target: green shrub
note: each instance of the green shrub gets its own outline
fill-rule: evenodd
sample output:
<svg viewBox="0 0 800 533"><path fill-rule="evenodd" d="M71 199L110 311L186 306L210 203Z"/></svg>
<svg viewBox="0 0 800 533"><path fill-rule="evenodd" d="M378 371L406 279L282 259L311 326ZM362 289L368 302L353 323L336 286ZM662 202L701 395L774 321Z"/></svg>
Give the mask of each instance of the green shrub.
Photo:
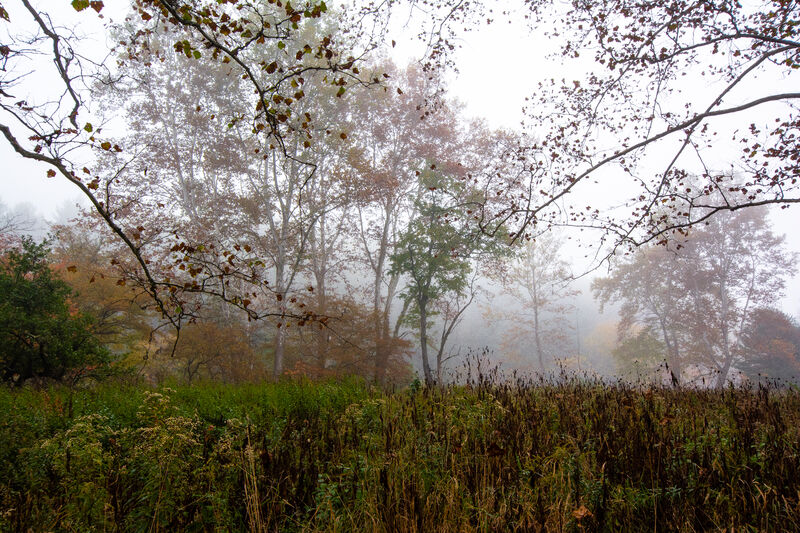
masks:
<svg viewBox="0 0 800 533"><path fill-rule="evenodd" d="M109 354L92 333L90 316L71 310L68 301L71 291L68 285L54 274L47 263L48 251L45 243L36 244L29 238L23 238L21 250L10 249L0 259L0 381L21 384L32 378L44 378L75 381L86 374L95 373L109 362Z"/></svg>

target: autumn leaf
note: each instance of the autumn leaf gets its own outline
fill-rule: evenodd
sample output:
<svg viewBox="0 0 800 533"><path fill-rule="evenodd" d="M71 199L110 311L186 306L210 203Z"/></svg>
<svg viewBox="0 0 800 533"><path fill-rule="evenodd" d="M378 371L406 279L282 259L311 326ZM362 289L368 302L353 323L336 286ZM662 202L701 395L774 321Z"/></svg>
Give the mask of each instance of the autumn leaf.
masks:
<svg viewBox="0 0 800 533"><path fill-rule="evenodd" d="M82 11L90 6L90 4L89 0L73 0L72 5L75 10L79 12Z"/></svg>
<svg viewBox="0 0 800 533"><path fill-rule="evenodd" d="M580 521L588 517L593 517L593 515L589 509L585 505L581 505L578 509L574 509L572 513L576 520Z"/></svg>
<svg viewBox="0 0 800 533"><path fill-rule="evenodd" d="M48 178L52 178L56 176L56 172L52 169L49 169L47 172L47 176Z"/></svg>
<svg viewBox="0 0 800 533"><path fill-rule="evenodd" d="M104 150L110 150L112 147L111 143L107 141L101 143L101 148Z"/></svg>

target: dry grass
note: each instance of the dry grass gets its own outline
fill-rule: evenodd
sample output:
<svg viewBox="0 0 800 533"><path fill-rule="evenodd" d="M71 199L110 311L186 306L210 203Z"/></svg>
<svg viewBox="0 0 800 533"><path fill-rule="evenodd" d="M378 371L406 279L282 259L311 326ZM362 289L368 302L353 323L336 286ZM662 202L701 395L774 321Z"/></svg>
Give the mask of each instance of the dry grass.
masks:
<svg viewBox="0 0 800 533"><path fill-rule="evenodd" d="M43 407L61 393L2 392L0 407L7 415L0 429L0 444L19 443L0 457L0 530L24 530L56 525L54 529L130 531L151 528L174 531L582 531L696 531L717 530L800 531L800 394L797 390L760 387L714 391L650 389L572 380L556 385L520 382L498 385L480 378L469 385L386 393L362 384L282 385L248 389L229 387L182 389L155 399L132 396L146 405L127 419L113 389L94 393L92 401L77 398L75 419Z"/></svg>

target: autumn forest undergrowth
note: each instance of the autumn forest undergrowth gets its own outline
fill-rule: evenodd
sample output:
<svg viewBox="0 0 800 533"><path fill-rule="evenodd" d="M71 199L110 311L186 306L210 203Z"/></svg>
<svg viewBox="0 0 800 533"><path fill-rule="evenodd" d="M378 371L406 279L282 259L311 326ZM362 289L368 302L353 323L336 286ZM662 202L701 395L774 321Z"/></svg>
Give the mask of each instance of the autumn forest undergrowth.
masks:
<svg viewBox="0 0 800 533"><path fill-rule="evenodd" d="M127 384L102 384L86 388L0 389L0 531L594 531L800 530L800 391L756 386L721 390L682 390L613 385L574 379L557 384L525 383L492 384L482 379L469 385L385 391L360 381L225 386L217 384L152 388Z"/></svg>

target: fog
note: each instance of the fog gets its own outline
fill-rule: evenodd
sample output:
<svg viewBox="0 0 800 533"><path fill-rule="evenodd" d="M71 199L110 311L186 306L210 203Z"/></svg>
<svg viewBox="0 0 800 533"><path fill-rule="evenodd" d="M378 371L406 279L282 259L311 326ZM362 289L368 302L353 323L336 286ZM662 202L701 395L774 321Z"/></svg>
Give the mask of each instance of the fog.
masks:
<svg viewBox="0 0 800 533"><path fill-rule="evenodd" d="M4 92L0 227L6 249L18 248L25 234L39 242L49 235L52 261L75 288L74 304L89 313L107 299L128 302L113 313L117 324L105 341L152 381L167 378L237 380L299 375L320 378L355 374L387 383L458 380L467 361L476 358L511 374L554 376L564 373L701 387L800 376L800 279L796 267L800 241L796 227L796 145L780 135L792 127L797 112L777 96L761 107L759 90L768 82L777 92L793 85L796 73L771 61L741 84L709 55L691 56L684 84L673 71L657 79L643 66L627 86L601 85L602 55L565 56L571 46L533 32L525 6L498 12L465 13L461 28L421 41L408 37L430 14L375 19L381 35L362 27L337 41L328 35L353 22L344 8L333 15L291 13L274 23L284 33L255 45L246 37L233 54L236 36L221 33L212 41L146 10L104 12L109 18L65 11L57 28L77 44L66 56L84 68L60 88L41 40L5 26L4 41L15 46L0 86L28 102L21 105ZM724 116L707 129L693 122L700 99L709 117ZM38 29L17 5L9 15ZM725 96L725 104L744 114L716 112ZM584 116L587 102L606 112ZM762 59L737 64L745 74ZM84 22L79 36L64 27ZM89 286L103 279L104 291Z"/></svg>

